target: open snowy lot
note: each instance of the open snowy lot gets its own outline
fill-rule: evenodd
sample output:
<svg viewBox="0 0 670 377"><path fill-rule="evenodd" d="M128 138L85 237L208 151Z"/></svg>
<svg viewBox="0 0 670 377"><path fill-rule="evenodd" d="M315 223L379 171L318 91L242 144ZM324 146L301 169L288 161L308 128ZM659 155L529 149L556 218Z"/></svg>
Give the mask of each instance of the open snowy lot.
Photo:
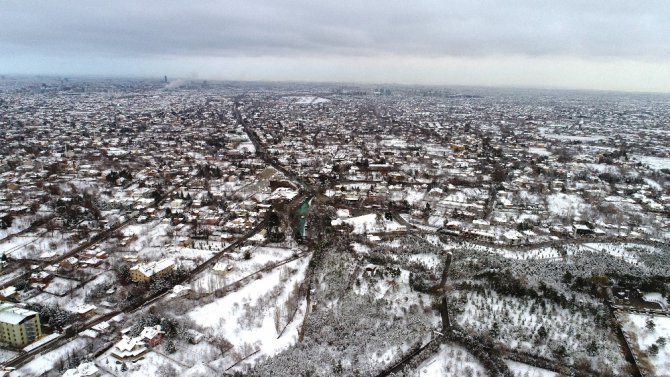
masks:
<svg viewBox="0 0 670 377"><path fill-rule="evenodd" d="M670 337L670 317L664 316L652 316L648 315L627 313L619 316L624 331L628 337L631 346L635 352L638 352L638 357L642 360L640 364L647 367L647 369L654 369L651 375L658 376L670 376L670 347L667 343Z"/></svg>
<svg viewBox="0 0 670 377"><path fill-rule="evenodd" d="M275 247L249 247L248 259L245 259L245 251L237 250L227 254L221 259L219 263L229 266L230 270L224 276L216 274L210 269L201 274L190 284L194 292L207 294L224 287L265 267L291 257L294 253L300 250Z"/></svg>
<svg viewBox="0 0 670 377"><path fill-rule="evenodd" d="M298 328L306 310L304 302L298 302L296 287L303 281L308 259L299 259L266 274L235 291L206 305L195 308L187 314L190 319L217 336L225 337L239 353L248 356L257 351L252 359L245 360L246 364L253 364L253 359L262 356L271 356L295 343L298 337Z"/></svg>
<svg viewBox="0 0 670 377"><path fill-rule="evenodd" d="M506 363L512 372L514 373L515 377L555 377L558 375L556 373L548 370L535 367L531 365L526 364L510 360L506 360Z"/></svg>
<svg viewBox="0 0 670 377"><path fill-rule="evenodd" d="M418 377L450 377L473 376L487 376L486 372L483 366L467 350L460 346L452 344L442 344L438 353L421 364L413 376Z"/></svg>
<svg viewBox="0 0 670 377"><path fill-rule="evenodd" d="M70 239L72 233L62 233L58 231L50 232L42 231L38 233L29 233L15 237L7 241L0 244L0 254L5 254L16 259L26 258L37 259L45 259L55 257L63 254L70 250L74 245Z"/></svg>
<svg viewBox="0 0 670 377"><path fill-rule="evenodd" d="M562 307L546 299L525 299L500 295L492 291L476 291L472 292L456 292L453 296L453 300L464 305L463 310L456 316L456 320L465 328L484 333L488 332L491 336L509 347L546 358L562 360L573 365L577 359L588 359L594 369L601 365L610 365L616 370L622 370L625 362L615 335L607 328L598 324L594 315L588 310L571 309Z"/></svg>
<svg viewBox="0 0 670 377"><path fill-rule="evenodd" d="M140 357L136 362L128 361L125 362L125 372L124 370L123 363L119 362L107 352L100 356L96 361L97 366L111 375L121 377L135 377L158 376L164 375L167 370L177 373L172 375L182 375L181 373L188 369L163 354L153 351L149 351Z"/></svg>
<svg viewBox="0 0 670 377"><path fill-rule="evenodd" d="M343 220L339 219L333 220L332 225L336 226L344 223L352 226L353 229L352 233L357 234L384 233L398 231L404 231L406 227L392 220L387 220L381 215L372 213L356 217L348 218Z"/></svg>
<svg viewBox="0 0 670 377"><path fill-rule="evenodd" d="M36 215L29 215L27 216L21 216L14 219L11 226L6 229L0 229L0 240L22 231L30 227L31 223L36 220Z"/></svg>
<svg viewBox="0 0 670 377"><path fill-rule="evenodd" d="M59 362L66 359L69 354L75 354L82 355L86 353L85 349L89 346L90 340L79 337L54 350L42 355L40 355L14 372L12 372L12 376L21 377L30 377L42 375L46 371L57 369Z"/></svg>

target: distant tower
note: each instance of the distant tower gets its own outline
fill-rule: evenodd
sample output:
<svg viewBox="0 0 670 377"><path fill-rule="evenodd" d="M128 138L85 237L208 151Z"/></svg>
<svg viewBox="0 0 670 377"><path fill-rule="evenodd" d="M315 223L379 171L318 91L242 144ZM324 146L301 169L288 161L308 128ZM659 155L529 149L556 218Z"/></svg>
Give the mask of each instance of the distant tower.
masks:
<svg viewBox="0 0 670 377"><path fill-rule="evenodd" d="M168 83L167 77L165 74L164 78L164 82L167 83Z"/></svg>

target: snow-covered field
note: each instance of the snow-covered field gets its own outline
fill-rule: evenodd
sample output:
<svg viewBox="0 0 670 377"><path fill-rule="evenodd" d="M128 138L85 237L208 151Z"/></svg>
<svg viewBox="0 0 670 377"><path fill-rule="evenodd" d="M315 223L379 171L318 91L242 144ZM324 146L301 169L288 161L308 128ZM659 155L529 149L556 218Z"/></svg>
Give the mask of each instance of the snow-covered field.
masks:
<svg viewBox="0 0 670 377"><path fill-rule="evenodd" d="M15 218L12 223L11 227L4 229L0 229L0 240L11 235L19 232L28 228L35 219L34 215L29 216L24 216Z"/></svg>
<svg viewBox="0 0 670 377"><path fill-rule="evenodd" d="M2 363L13 358L18 355L18 352L13 351L5 349L0 349L0 363Z"/></svg>
<svg viewBox="0 0 670 377"><path fill-rule="evenodd" d="M29 377L42 375L46 371L53 370L60 360L66 359L68 354L72 354L83 355L90 342L86 339L79 337L57 349L37 357L12 373L12 377Z"/></svg>
<svg viewBox="0 0 670 377"><path fill-rule="evenodd" d="M666 169L670 169L670 158L656 157L652 156L638 155L633 155L633 159L639 161L644 164L647 165L652 169L657 170Z"/></svg>
<svg viewBox="0 0 670 377"><path fill-rule="evenodd" d="M474 376L487 376L486 372L483 366L477 361L475 357L462 347L454 344L442 344L438 353L421 364L413 376L418 377L451 377Z"/></svg>
<svg viewBox="0 0 670 377"><path fill-rule="evenodd" d="M560 193L558 193L547 196L547 210L553 214L560 216L571 216L579 215L584 208L585 204L582 198L576 195Z"/></svg>
<svg viewBox="0 0 670 377"><path fill-rule="evenodd" d="M542 299L524 299L500 295L492 291L486 291L486 294L475 291L462 292L458 291L453 296L454 302L464 302L464 310L455 318L464 328L491 334L509 347L536 354L543 357L552 358L557 347L564 346L568 351L566 361L572 363L579 358L585 358L591 361L594 368L600 363L604 363L619 371L626 364L616 338L607 328L599 327L596 323L594 315L587 311L564 308L550 301ZM592 341L597 345L597 352L593 357L585 351Z"/></svg>
<svg viewBox="0 0 670 377"><path fill-rule="evenodd" d="M143 355L137 362L131 362L129 361L125 363L127 370L123 372L121 363L117 364L117 360L107 352L102 355L96 360L96 364L104 371L106 371L112 375L120 377L137 377L156 376L167 375L162 372L168 369L177 372L173 375L180 375L186 368L163 355L153 351L149 351Z"/></svg>
<svg viewBox="0 0 670 377"><path fill-rule="evenodd" d="M556 373L548 370L535 367L531 365L526 364L510 360L506 360L506 363L512 372L514 373L515 377L555 377L558 375Z"/></svg>
<svg viewBox="0 0 670 377"><path fill-rule="evenodd" d="M298 252L300 250L275 247L258 247L251 249L250 259L244 259L243 253L239 250L226 254L229 259L221 259L220 263L231 265L231 270L224 276L214 274L211 269L206 271L198 276L191 284L191 288L196 292L201 293L210 293L226 286L261 269L269 264L275 263L286 259L292 256L294 252Z"/></svg>
<svg viewBox="0 0 670 377"><path fill-rule="evenodd" d="M622 328L627 335L633 349L637 349L643 356L647 358L655 370L655 376L670 376L670 345L666 344L670 339L670 317L662 316L652 316L641 314L630 314L622 314L618 317L622 323ZM658 347L657 354L653 356L652 345ZM654 326L648 326L648 321L652 322ZM666 340L659 340L663 338Z"/></svg>
<svg viewBox="0 0 670 377"><path fill-rule="evenodd" d="M287 97L290 99L295 99L295 104L316 104L330 102L330 100L329 99L313 96L303 96L299 97Z"/></svg>
<svg viewBox="0 0 670 377"><path fill-rule="evenodd" d="M392 220L387 220L381 215L371 213L373 214L369 214L346 219L337 219L332 221L332 225L335 226L339 225L343 223L350 225L353 227L352 233L356 234L381 233L399 231L403 231L406 229L404 225L399 224Z"/></svg>
<svg viewBox="0 0 670 377"><path fill-rule="evenodd" d="M44 291L51 294L59 296L63 296L65 295L80 284L78 281L59 277L55 277L49 284Z"/></svg>
<svg viewBox="0 0 670 377"><path fill-rule="evenodd" d="M522 260L539 259L559 259L561 256L558 250L552 247L544 247L532 249L523 249L519 250L515 249L509 249L498 247L485 246L476 244L465 243L468 248L475 250L499 255L505 258Z"/></svg>
<svg viewBox="0 0 670 377"><path fill-rule="evenodd" d="M11 255L12 258L25 258L42 259L54 257L65 253L70 250L73 246L67 239L72 234L57 232L59 231L50 232L42 231L44 232L25 234L11 239L0 244L0 254Z"/></svg>
<svg viewBox="0 0 670 377"><path fill-rule="evenodd" d="M297 341L298 333L298 328L302 321L306 307L304 302L297 303L297 314L287 312L288 307L287 303L294 294L294 287L302 281L307 268L308 259L299 259L274 270L240 288L238 291L229 294L209 304L195 308L187 314L189 318L210 331L215 335L223 337L232 343L238 352L246 354L251 350L260 350L256 355L245 363L251 363L260 356L271 356L292 345ZM292 319L287 328L278 339L278 335L290 316Z"/></svg>
<svg viewBox="0 0 670 377"><path fill-rule="evenodd" d="M581 245L584 247L589 248L596 251L600 251L608 254L622 259L629 263L635 264L638 263L638 252L630 249L628 245L623 243L619 244L606 244L589 243Z"/></svg>
<svg viewBox="0 0 670 377"><path fill-rule="evenodd" d="M552 153L545 148L535 147L529 147L528 150L529 153L538 155L547 156L552 155Z"/></svg>

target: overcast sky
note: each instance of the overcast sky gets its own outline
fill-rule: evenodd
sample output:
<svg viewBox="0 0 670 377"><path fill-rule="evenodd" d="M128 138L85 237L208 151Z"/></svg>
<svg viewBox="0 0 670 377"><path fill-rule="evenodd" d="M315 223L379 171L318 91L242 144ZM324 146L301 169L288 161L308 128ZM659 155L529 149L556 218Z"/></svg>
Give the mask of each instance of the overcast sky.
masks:
<svg viewBox="0 0 670 377"><path fill-rule="evenodd" d="M527 86L670 92L670 0L633 1L607 0L445 0L359 1L273 0L222 1L63 0L59 1L2 0L0 4L0 73L126 76L174 77L203 79L336 81L452 85Z"/></svg>

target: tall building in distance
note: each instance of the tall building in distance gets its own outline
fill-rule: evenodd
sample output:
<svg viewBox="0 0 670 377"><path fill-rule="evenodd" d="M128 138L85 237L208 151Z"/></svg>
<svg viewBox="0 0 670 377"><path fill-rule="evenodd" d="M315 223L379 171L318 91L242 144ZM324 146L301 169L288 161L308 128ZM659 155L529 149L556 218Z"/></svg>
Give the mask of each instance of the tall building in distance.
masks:
<svg viewBox="0 0 670 377"><path fill-rule="evenodd" d="M167 83L168 83L168 80L166 74L164 77L164 82Z"/></svg>
<svg viewBox="0 0 670 377"><path fill-rule="evenodd" d="M15 347L23 347L37 340L42 336L40 318L37 312L21 308L11 303L4 302L0 304L0 341Z"/></svg>

